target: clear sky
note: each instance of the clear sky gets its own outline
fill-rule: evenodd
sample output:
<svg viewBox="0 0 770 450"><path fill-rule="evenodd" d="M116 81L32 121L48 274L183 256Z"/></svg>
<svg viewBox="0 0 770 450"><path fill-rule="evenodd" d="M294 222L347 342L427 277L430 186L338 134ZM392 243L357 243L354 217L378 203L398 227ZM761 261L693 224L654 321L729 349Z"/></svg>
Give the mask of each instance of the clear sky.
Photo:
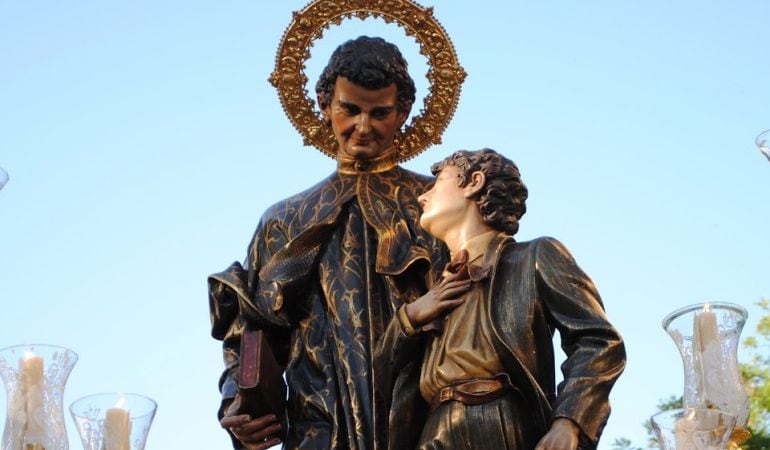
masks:
<svg viewBox="0 0 770 450"><path fill-rule="evenodd" d="M222 367L219 343L210 337L205 277L242 258L261 213L272 203L308 187L335 170L335 162L303 144L282 111L275 91L267 81L283 29L306 0L205 2L189 1L80 2L1 0L0 5L0 164L11 176L0 197L0 347L33 342L65 345L81 355L65 391L65 405L86 394L110 391L137 392L154 398L160 405L146 449L224 449L229 444L215 417L219 399L216 383ZM550 235L562 240L598 285L610 317L627 340L628 366L612 394L613 412L600 448L622 435L642 443L643 425L659 399L682 392L682 365L674 344L660 327L661 318L678 307L704 301L730 301L746 306L756 319L755 301L770 295L770 164L752 144L757 133L770 127L770 65L767 26L770 4L764 0L727 2L681 1L434 1L435 14L451 36L468 75L456 115L440 144L405 165L426 173L431 163L458 149L496 148L518 163L531 194L518 239ZM315 50L307 72L313 78L335 44L363 33L382 34L402 46L425 93L425 62L398 27L353 21L327 33ZM72 422L67 418L72 448L81 448ZM0 393L0 415L5 413L5 396Z"/></svg>

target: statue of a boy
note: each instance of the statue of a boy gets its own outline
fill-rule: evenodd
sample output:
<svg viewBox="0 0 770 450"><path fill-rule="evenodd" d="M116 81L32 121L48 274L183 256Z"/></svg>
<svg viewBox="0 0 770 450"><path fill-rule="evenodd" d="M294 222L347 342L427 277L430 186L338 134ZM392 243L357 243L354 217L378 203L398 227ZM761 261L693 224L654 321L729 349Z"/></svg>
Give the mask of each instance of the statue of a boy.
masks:
<svg viewBox="0 0 770 450"><path fill-rule="evenodd" d="M610 411L608 394L626 364L623 340L608 320L595 286L561 243L549 237L526 242L516 242L512 237L517 231L528 193L515 164L491 149L459 151L432 167L436 180L434 185L418 199L423 210L419 225L447 245L453 257L439 282L425 295L399 309L379 344L375 369L391 394L387 401L391 409L389 448L560 449L595 448ZM564 380L555 390L553 332L558 329L567 358L562 367Z"/></svg>

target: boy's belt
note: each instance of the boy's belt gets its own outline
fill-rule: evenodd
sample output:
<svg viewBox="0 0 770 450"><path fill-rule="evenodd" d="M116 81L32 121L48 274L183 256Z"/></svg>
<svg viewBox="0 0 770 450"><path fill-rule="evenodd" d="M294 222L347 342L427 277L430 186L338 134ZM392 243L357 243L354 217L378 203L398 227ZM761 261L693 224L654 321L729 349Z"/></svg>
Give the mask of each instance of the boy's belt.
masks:
<svg viewBox="0 0 770 450"><path fill-rule="evenodd" d="M458 401L466 405L478 405L483 404L500 397L512 387L507 374L501 374L494 378L476 379L455 383L439 390L432 400L430 406L431 412L443 403L449 401Z"/></svg>

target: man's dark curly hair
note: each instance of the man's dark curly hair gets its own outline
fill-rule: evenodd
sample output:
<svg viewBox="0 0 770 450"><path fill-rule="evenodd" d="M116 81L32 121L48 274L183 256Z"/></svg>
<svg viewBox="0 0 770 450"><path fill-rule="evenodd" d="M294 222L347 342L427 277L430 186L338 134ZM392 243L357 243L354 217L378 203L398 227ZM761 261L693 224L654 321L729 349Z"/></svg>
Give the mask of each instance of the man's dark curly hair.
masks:
<svg viewBox="0 0 770 450"><path fill-rule="evenodd" d="M510 235L514 235L518 231L519 221L526 211L526 200L528 196L528 191L521 179L519 169L512 161L491 149L485 148L477 151L460 150L432 166L431 170L434 175L438 175L446 166L451 165L456 167L460 170L458 186L463 187L467 185L473 173L479 171L486 175L486 181L476 199L483 222L496 230L505 232Z"/></svg>
<svg viewBox="0 0 770 450"><path fill-rule="evenodd" d="M408 112L415 99L415 84L408 72L408 65L397 47L381 38L375 37L361 36L353 40L349 40L337 47L319 78L315 89L321 104L318 106L322 109L331 104L335 84L338 76L343 76L355 84L370 90L382 89L395 83L397 88L397 107L400 112Z"/></svg>

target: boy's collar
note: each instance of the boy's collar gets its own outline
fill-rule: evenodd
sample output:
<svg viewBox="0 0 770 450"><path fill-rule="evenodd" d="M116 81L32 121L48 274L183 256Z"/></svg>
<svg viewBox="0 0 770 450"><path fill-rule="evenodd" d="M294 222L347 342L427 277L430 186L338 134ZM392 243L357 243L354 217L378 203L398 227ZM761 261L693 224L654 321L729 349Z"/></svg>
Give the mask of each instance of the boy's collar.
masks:
<svg viewBox="0 0 770 450"><path fill-rule="evenodd" d="M491 250L489 245L492 240L499 232L495 230L491 230L482 234L475 236L467 241L460 250L466 250L468 253L468 264L483 265L475 262Z"/></svg>
<svg viewBox="0 0 770 450"><path fill-rule="evenodd" d="M483 257L482 266L487 267L491 266L495 264L504 244L507 242L515 242L513 237L504 232L495 231L495 233L488 243L488 245Z"/></svg>

